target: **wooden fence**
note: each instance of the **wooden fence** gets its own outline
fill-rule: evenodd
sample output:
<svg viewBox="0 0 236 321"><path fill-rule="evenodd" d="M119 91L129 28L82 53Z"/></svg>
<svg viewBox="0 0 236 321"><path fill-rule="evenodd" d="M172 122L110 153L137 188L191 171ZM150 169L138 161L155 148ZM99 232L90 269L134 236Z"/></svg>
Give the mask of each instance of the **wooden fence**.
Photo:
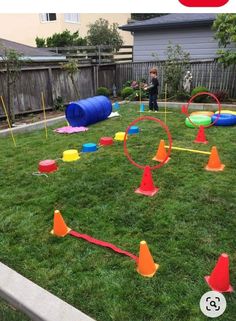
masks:
<svg viewBox="0 0 236 321"><path fill-rule="evenodd" d="M82 46L60 47L46 48L44 49L52 51L58 54L62 54L64 56L68 59L72 58L77 60L81 64L104 64L118 62L133 62L133 46L124 45L120 48L118 52L114 52L111 46L105 45L99 45L97 46Z"/></svg>
<svg viewBox="0 0 236 321"><path fill-rule="evenodd" d="M44 92L46 104L47 108L51 108L58 97L62 97L65 103L76 100L78 100L72 83L66 71L62 70L60 65L53 65L49 66L35 67L31 66L23 68L20 77L17 81L14 90L14 109L16 114L30 113L41 110L41 100L40 93ZM111 91L115 84L117 91L121 89L124 83L128 80L135 80L147 78L149 69L154 66L157 66L159 71L160 91L162 91L164 87L163 79L164 69L163 63L153 62L145 62L141 63L125 63L93 65L82 65L75 77L77 83L81 98L86 98L95 95L98 87L103 86L108 87ZM193 77L193 87L198 86L205 86L212 92L220 90L226 90L231 98L236 98L236 66L232 66L224 69L222 65L214 62L193 62L190 67ZM0 94L6 99L6 74L0 71ZM4 115L1 103L0 105L0 116Z"/></svg>
<svg viewBox="0 0 236 321"><path fill-rule="evenodd" d="M212 92L223 90L227 92L230 98L236 98L236 68L235 64L225 69L223 65L216 62L210 61L200 62L194 61L190 63L190 66L185 71L190 70L193 76L192 87L203 86L207 88ZM117 65L117 73L116 84L118 88L121 88L125 81L130 80L136 80L148 77L148 73L150 68L154 67L158 68L158 75L160 83L160 89L162 90L164 87L164 78L165 68L163 62L138 62L136 63L126 63ZM182 85L180 83L180 88Z"/></svg>
<svg viewBox="0 0 236 321"><path fill-rule="evenodd" d="M58 97L62 97L65 103L79 99L76 94L70 78L67 73L61 69L61 66L54 66L34 67L22 68L21 76L17 80L14 88L12 88L13 94L13 101L15 114L32 113L41 110L41 92L43 92L45 97L45 104L47 108L51 108L55 103ZM115 63L110 65L102 65L88 66L84 65L80 67L79 71L75 76L75 81L78 87L81 99L95 95L96 91L99 86L104 86L111 89L115 83L115 71L116 67ZM4 72L0 72L0 95L2 95L6 102L6 75ZM4 115L3 109L0 102L0 116Z"/></svg>

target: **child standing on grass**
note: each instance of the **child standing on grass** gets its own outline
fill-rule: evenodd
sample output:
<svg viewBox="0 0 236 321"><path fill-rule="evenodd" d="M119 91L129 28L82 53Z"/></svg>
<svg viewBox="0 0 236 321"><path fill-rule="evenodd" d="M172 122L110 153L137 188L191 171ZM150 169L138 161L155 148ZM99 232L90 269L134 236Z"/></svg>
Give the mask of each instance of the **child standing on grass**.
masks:
<svg viewBox="0 0 236 321"><path fill-rule="evenodd" d="M157 102L158 90L159 82L157 78L157 70L156 68L152 68L150 71L151 82L149 86L148 85L144 86L144 90L148 90L149 92L149 111L153 111L153 109L156 113L158 110L158 106Z"/></svg>

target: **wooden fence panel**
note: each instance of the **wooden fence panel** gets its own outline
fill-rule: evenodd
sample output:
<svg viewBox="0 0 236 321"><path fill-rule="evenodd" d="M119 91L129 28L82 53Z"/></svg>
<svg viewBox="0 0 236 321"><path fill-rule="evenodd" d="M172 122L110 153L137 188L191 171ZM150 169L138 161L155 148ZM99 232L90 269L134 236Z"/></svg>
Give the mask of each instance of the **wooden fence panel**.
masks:
<svg viewBox="0 0 236 321"><path fill-rule="evenodd" d="M22 71L20 77L16 80L15 85L11 87L13 95L13 103L15 114L20 114L26 112L33 112L42 109L41 96L41 92L44 92L45 102L45 106L52 106L53 103L48 73L47 68L42 70L28 70ZM3 96L6 103L6 78L4 74L0 74L1 81L0 82L0 94ZM0 107L0 115L4 115L3 109Z"/></svg>
<svg viewBox="0 0 236 321"><path fill-rule="evenodd" d="M113 84L116 85L116 76L115 74L116 70L116 66L115 64L113 65L102 65L98 66L98 82L97 86L100 87L106 87L111 90L112 90L113 86Z"/></svg>
<svg viewBox="0 0 236 321"><path fill-rule="evenodd" d="M70 78L66 72L59 69L52 69L52 84L54 88L54 101L58 97L63 97L64 101L67 102L80 99L77 95L72 82ZM87 67L79 68L79 70L75 75L75 83L77 87L79 94L81 98L86 98L91 96L94 94L93 77L93 71L91 66Z"/></svg>

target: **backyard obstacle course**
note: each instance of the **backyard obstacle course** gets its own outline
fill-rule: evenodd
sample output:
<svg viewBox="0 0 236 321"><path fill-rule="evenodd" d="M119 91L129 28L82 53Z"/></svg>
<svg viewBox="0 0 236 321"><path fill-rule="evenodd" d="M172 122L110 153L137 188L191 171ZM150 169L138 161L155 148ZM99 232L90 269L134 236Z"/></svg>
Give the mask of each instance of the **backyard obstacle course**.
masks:
<svg viewBox="0 0 236 321"><path fill-rule="evenodd" d="M51 279L57 287L54 291L59 292L62 285L66 300L70 300L68 293L72 291L75 298L80 298L77 306L87 313L92 310L94 319L98 318L97 308L101 307L104 311L99 318L108 321L111 309L104 305L105 301L111 306L115 297L119 310L127 311L127 317L122 316L122 320L134 321L147 317L146 312L150 310L149 317L159 314L161 319L170 321L177 314L184 319L185 309L181 315L181 308L174 307L169 318L165 318L167 301L174 306L178 305L180 291L184 290L187 296L192 296L192 300L181 302L189 307L189 313L186 318L196 319L200 317L196 303L203 292L207 291L208 286L204 279L205 275L211 275L219 255L225 251L231 256L230 270L233 287L235 275L234 270L233 245L230 241L233 225L231 219L233 215L229 198L233 194L228 192L234 167L218 175L205 173L202 166L206 164L209 155L199 155L172 150L170 162L158 172L152 173L154 181L161 187L165 185L155 197L149 199L133 193L134 188L141 178L142 172L131 167L122 155L122 142L93 154L81 155L81 161L73 164L60 164L63 168L52 175L46 181L42 178L33 180L41 197L47 197L48 201L38 205L43 210L32 209L37 214L33 217L25 210L24 217L29 216L28 222L35 224L35 232L42 237L31 240L32 229L28 234L26 226L24 235L14 227L21 238L26 239L27 249L30 249L30 241L33 246L31 256L40 262L39 272L31 273L31 279L36 279L43 264L49 276L50 270L54 273ZM61 209L65 220L74 231L87 234L101 240L107 241L138 256L139 242L143 239L147 241L155 262L161 264L158 272L151 280L141 277L136 271L137 264L130 258L86 242L69 235L64 239L53 237L49 233L53 216L53 207ZM135 106L121 109L122 115L121 120L104 122L99 126L90 126L90 132L81 135L67 136L50 135L50 140L45 142L46 150L39 145L30 166L34 166L41 155L55 157L63 150L69 148L81 148L83 142L98 141L101 136L112 136L116 131L124 130L129 122L136 118L133 111ZM234 130L211 128L209 132L209 146L198 148L210 152L211 144L217 144L222 161L227 165L234 150L226 135ZM169 120L169 129L173 128L173 145L198 149L189 139L194 132L185 128L180 113L175 113ZM45 252L55 254L41 262L42 255L38 255L34 242L39 242L45 241L43 248ZM140 136L144 144L150 144L146 129L142 128L140 134L129 141L131 149ZM150 146L149 159L155 154L159 142L152 140L154 144ZM234 296L228 294L228 298L229 314L234 302ZM36 136L39 142L44 138L42 131L28 137L32 139ZM97 302L94 306L92 302L87 306L88 295ZM126 306L124 301L127 293L131 299ZM19 144L27 137L16 137ZM31 260L26 252L24 264ZM111 299L103 297L105 288ZM34 223L37 218L43 223L38 226ZM149 123L147 129L152 129L156 124ZM15 257L16 263L21 264L19 257ZM183 177L182 173L187 173L187 182ZM229 212L223 214L228 204ZM196 228L196 233L191 230L191 226ZM91 179L92 175L97 175L97 179ZM202 192L199 183L207 193ZM139 158L138 147L135 153ZM7 229L4 238L8 238ZM191 181L198 183L192 186ZM159 297L163 300L159 305ZM42 185L46 185L45 192ZM194 200L191 205L192 196ZM176 205L181 202L181 206Z"/></svg>
<svg viewBox="0 0 236 321"><path fill-rule="evenodd" d="M124 151L126 156L131 163L137 167L144 170L140 187L134 192L148 196L153 196L157 193L159 188L155 186L152 177L151 170L153 170L161 167L169 161L171 150L183 151L210 155L209 160L205 168L206 170L213 171L222 171L225 165L221 163L216 146L213 146L210 152L203 151L173 146L172 145L172 138L168 128L164 123L157 118L147 116L145 117L140 117L129 124L125 132L118 132L115 136L115 140L124 141ZM163 138L160 142L156 155L153 159L154 160L159 162L159 164L151 167L147 165L140 165L133 160L130 155L127 148L127 136L139 133L140 131L139 127L135 126L138 122L147 120L157 122L166 131L169 141L169 145L166 146ZM140 241L140 251L139 258L131 253L123 250L110 243L99 240L85 234L81 234L70 229L65 223L59 211L55 211L54 216L54 227L51 234L62 237L68 234L74 237L83 239L91 243L101 246L109 248L116 252L131 257L137 264L137 272L143 276L149 277L153 276L159 267L159 265L155 263L152 257L145 241ZM212 274L211 276L206 279L210 287L212 288L216 278L219 284L218 288L225 291L232 288L228 285L222 285L218 278L218 269L217 272ZM94 143L83 144L82 152L93 152L97 150L97 145ZM105 146L113 144L113 139L110 137L102 137L99 142L99 146ZM223 273L227 280L227 270L224 266ZM205 134L201 132L201 126L197 137ZM79 156L75 154L72 160L77 160ZM169 148L167 152L165 148ZM228 284L225 280L224 284ZM68 161L71 161L70 156Z"/></svg>

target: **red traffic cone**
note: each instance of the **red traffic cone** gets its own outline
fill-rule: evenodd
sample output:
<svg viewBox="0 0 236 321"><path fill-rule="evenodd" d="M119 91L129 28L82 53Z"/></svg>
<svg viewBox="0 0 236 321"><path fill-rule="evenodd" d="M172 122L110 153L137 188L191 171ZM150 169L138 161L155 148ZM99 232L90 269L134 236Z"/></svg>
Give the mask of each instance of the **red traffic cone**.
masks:
<svg viewBox="0 0 236 321"><path fill-rule="evenodd" d="M223 253L219 258L217 263L210 276L205 276L205 279L210 288L215 291L222 292L233 292L233 288L230 284L229 275L229 258L227 254Z"/></svg>
<svg viewBox="0 0 236 321"><path fill-rule="evenodd" d="M134 193L142 194L148 196L153 196L158 192L159 188L155 187L153 181L151 172L150 167L151 166L145 166L143 175L140 187L134 191L136 192Z"/></svg>
<svg viewBox="0 0 236 321"><path fill-rule="evenodd" d="M185 114L186 116L188 113L188 105L182 105L181 109L181 113Z"/></svg>
<svg viewBox="0 0 236 321"><path fill-rule="evenodd" d="M201 143L206 144L209 142L206 139L204 128L204 126L200 126L199 129L198 133L195 140L194 139L194 143Z"/></svg>

